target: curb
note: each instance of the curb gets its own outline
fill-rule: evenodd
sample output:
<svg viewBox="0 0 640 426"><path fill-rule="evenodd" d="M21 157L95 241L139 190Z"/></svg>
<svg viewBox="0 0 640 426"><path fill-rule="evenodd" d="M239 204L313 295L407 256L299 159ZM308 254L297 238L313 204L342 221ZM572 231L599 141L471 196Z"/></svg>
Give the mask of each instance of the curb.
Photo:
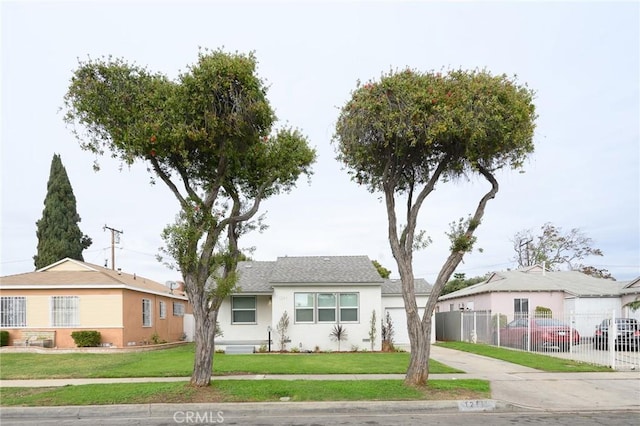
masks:
<svg viewBox="0 0 640 426"><path fill-rule="evenodd" d="M487 400L431 401L378 401L296 402L231 403L156 404L69 406L47 407L3 407L0 411L0 420L23 419L87 419L104 416L130 418L160 418L171 419L187 413L196 413L213 416L221 415L236 418L248 417L252 418L288 414L294 409L306 415L322 414L360 414L370 412L373 405L378 410L382 409L389 414L397 413L452 412L484 412L491 411L510 412L531 410L501 401L486 399Z"/></svg>

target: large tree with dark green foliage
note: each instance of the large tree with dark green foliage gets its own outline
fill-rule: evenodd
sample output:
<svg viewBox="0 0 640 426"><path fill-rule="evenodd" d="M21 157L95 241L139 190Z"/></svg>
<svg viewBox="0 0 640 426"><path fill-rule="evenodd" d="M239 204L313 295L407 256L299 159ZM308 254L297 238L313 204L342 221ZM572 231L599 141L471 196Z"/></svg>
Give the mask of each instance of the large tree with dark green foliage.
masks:
<svg viewBox="0 0 640 426"><path fill-rule="evenodd" d="M175 223L166 227L163 234L166 245L164 249L183 276L186 292L193 307L195 326L195 360L191 384L204 387L210 383L213 364L215 326L221 302L233 289L237 281L236 267L241 255L237 242L241 235L262 224L254 219L262 201L269 197L292 189L302 174L310 175L315 153L301 132L288 128L274 129L275 114L266 97L267 88L256 74L256 60L253 54L200 51L197 63L189 67L176 81L120 59L109 58L82 62L74 73L66 96L67 122L78 125L76 133L84 149L100 154L107 152L129 164L137 160L145 161L153 178L160 178L179 202L180 210Z"/></svg>
<svg viewBox="0 0 640 426"><path fill-rule="evenodd" d="M37 253L34 257L35 268L39 269L65 258L69 258L84 261L82 252L92 244L92 240L81 231L78 224L81 220L76 208L76 199L65 168L59 154L54 154L51 164L42 218L36 222L38 243L37 248Z"/></svg>
<svg viewBox="0 0 640 426"><path fill-rule="evenodd" d="M563 267L573 270L578 270L584 273L595 277L613 279L610 273L606 270L584 265L580 262L590 256L603 256L603 251L593 246L594 241L578 228L573 228L567 232L563 232L562 228L551 223L545 223L540 227L540 231L537 235L530 229L521 230L515 234L512 240L514 250L516 254L514 258L519 267L527 267L535 265L543 265L546 269L554 271L559 270Z"/></svg>
<svg viewBox="0 0 640 426"><path fill-rule="evenodd" d="M336 126L334 141L337 145L338 159L346 165L354 181L365 186L372 192L383 192L388 218L388 237L401 279L411 348L411 357L405 380L408 385L423 385L428 378L432 315L440 292L466 253L471 251L476 238L473 233L480 224L488 201L496 196L499 187L494 173L504 167L519 168L528 154L532 152L535 115L532 91L505 75L494 76L485 71L452 71L445 74L408 69L381 75L381 79L356 87L350 99L342 108ZM416 302L412 261L414 250L426 245L423 231L416 231L418 214L425 200L439 182L457 180L475 175L484 178L490 187L470 217L454 222L448 235L451 241L450 252L437 277L421 319Z"/></svg>

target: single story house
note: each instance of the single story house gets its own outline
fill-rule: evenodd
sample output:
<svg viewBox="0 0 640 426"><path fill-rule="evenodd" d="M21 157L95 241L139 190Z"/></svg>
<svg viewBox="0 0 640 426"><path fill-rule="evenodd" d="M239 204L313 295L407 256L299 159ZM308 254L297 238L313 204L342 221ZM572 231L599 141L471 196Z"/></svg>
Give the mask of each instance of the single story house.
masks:
<svg viewBox="0 0 640 426"><path fill-rule="evenodd" d="M276 261L252 261L240 262L238 266L239 278L237 290L223 301L219 311L218 320L223 336L216 338L216 347L223 349L237 345L258 347L267 344L271 338L271 351L279 350L282 336L286 336L285 350L315 351L338 350L338 343L331 338L332 329L341 324L346 331L346 339L340 342L340 350L371 350L370 334L372 317L375 312L375 334L373 350L381 350L381 326L383 318L389 313L394 331L393 344L401 347L409 345L400 281L381 278L368 256L317 256L313 257L278 257ZM425 306L432 286L419 278L416 282L416 297L419 306ZM278 324L285 314L289 319L288 329L282 334L278 333Z"/></svg>
<svg viewBox="0 0 640 426"><path fill-rule="evenodd" d="M171 342L180 340L184 333L184 316L192 311L187 298L180 288L172 288L142 277L67 258L34 272L0 277L0 329L9 331L10 337L9 344L26 344L45 341L55 348L72 348L76 346L70 333L81 330L95 330L101 333L102 346L124 347L149 343L154 340Z"/></svg>
<svg viewBox="0 0 640 426"><path fill-rule="evenodd" d="M518 317L533 313L538 306L550 309L553 317L569 322L584 336L592 335L596 325L605 317L631 317L640 319L640 310L634 311L626 305L640 296L640 278L630 282L621 282L593 277L577 271L547 271L540 265L511 271L495 272L485 281L439 297L435 312L466 311L489 311L493 314L501 314L506 316L509 322Z"/></svg>

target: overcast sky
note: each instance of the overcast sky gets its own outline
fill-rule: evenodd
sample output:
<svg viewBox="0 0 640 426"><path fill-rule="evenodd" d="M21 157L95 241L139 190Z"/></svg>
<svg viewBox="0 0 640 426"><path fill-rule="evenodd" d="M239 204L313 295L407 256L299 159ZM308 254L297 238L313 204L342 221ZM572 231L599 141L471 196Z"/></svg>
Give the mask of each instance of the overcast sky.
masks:
<svg viewBox="0 0 640 426"><path fill-rule="evenodd" d="M62 120L63 97L79 58L113 55L174 77L197 60L198 47L255 53L259 62L258 75L270 84L268 96L281 122L302 129L319 154L311 182L300 181L296 190L263 203L268 230L243 238L242 247L255 247L255 260L274 260L279 256L336 255L368 255L399 275L387 241L385 208L378 196L353 183L337 161L331 141L340 107L347 101L358 80L377 79L382 72L409 67L425 70L485 68L495 74L515 75L536 92L537 122L535 152L525 164L525 173L500 172L500 192L487 208L485 218L477 232L478 246L485 250L467 255L457 271L474 276L515 267L511 238L516 232L551 222L565 230L581 228L606 255L585 262L610 271L620 281L640 276L640 88L640 7L638 2L567 2L324 2L18 2L2 1L2 29L1 276L32 271L37 245L35 222L41 217L52 155L59 152L76 196L81 230L93 239L93 245L83 253L87 262L111 267L110 233L103 230L104 224L124 231L116 250L116 267L161 282L181 277L155 260L164 226L173 220L179 205L162 182L152 187L143 163L120 171L118 162L102 157L100 173L92 171L93 155L83 151ZM449 242L445 234L449 223L472 212L488 185L479 179L440 186L424 205L417 225L434 239L431 247L414 255L414 274L433 282L448 253Z"/></svg>

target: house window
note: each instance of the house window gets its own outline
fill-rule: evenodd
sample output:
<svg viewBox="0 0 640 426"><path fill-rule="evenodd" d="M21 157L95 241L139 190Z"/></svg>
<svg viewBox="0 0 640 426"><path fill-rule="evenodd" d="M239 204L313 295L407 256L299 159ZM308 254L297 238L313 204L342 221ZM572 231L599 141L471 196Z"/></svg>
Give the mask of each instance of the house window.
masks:
<svg viewBox="0 0 640 426"><path fill-rule="evenodd" d="M0 327L26 327L26 297L0 297Z"/></svg>
<svg viewBox="0 0 640 426"><path fill-rule="evenodd" d="M518 299L514 299L514 317L517 318L524 318L528 317L529 308L528 307L528 299L526 298L522 298Z"/></svg>
<svg viewBox="0 0 640 426"><path fill-rule="evenodd" d="M184 316L185 312L185 305L182 303L177 302L173 302L173 315L176 316Z"/></svg>
<svg viewBox="0 0 640 426"><path fill-rule="evenodd" d="M166 317L166 304L164 301L160 301L159 304L159 318L161 319L165 319Z"/></svg>
<svg viewBox="0 0 640 426"><path fill-rule="evenodd" d="M236 324L239 323L256 323L256 296L232 296L232 323Z"/></svg>
<svg viewBox="0 0 640 426"><path fill-rule="evenodd" d="M340 322L358 322L358 293L341 293L339 298L340 308Z"/></svg>
<svg viewBox="0 0 640 426"><path fill-rule="evenodd" d="M314 322L314 306L315 297L314 293L295 293L295 322Z"/></svg>
<svg viewBox="0 0 640 426"><path fill-rule="evenodd" d="M142 299L142 323L143 327L150 327L152 324L152 317L151 300L147 299Z"/></svg>
<svg viewBox="0 0 640 426"><path fill-rule="evenodd" d="M317 295L318 309L318 322L336 322L336 305L337 299L335 294L321 294L323 293Z"/></svg>
<svg viewBox="0 0 640 426"><path fill-rule="evenodd" d="M75 296L53 296L51 299L51 323L53 327L75 327L79 326L79 297Z"/></svg>

